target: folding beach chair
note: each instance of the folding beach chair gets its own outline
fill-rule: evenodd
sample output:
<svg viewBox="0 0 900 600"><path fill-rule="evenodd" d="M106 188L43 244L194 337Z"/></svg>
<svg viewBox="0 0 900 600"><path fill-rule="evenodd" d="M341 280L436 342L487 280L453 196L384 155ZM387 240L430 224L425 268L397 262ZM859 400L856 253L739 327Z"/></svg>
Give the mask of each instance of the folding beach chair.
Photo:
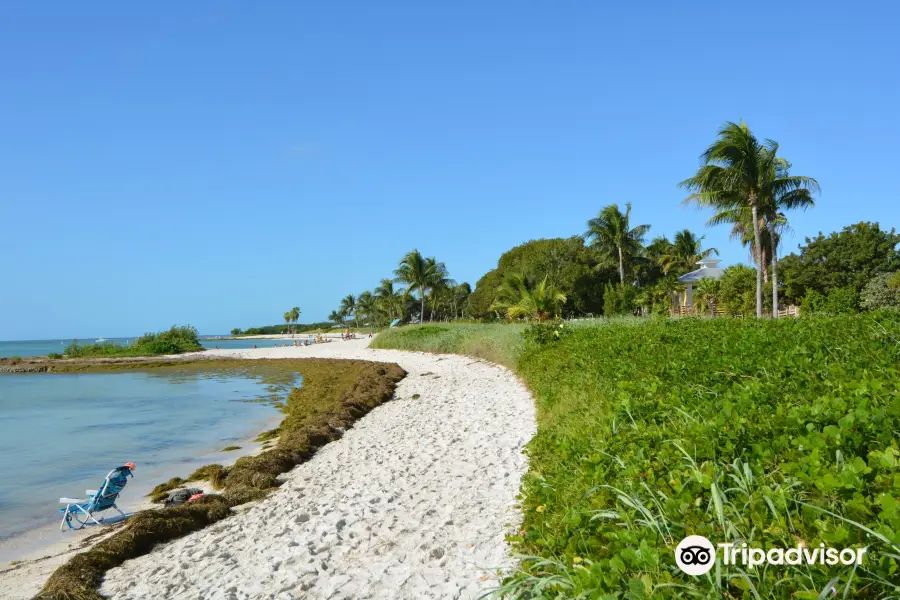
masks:
<svg viewBox="0 0 900 600"><path fill-rule="evenodd" d="M82 529L85 525L92 524L100 525L103 519L94 518L94 513L113 508L123 516L127 516L116 506L115 502L127 482L128 475L133 477L134 464L130 462L111 471L106 477L98 490L86 490L87 500L67 498L60 498L61 503L66 504L66 509L59 509L63 516L60 530L67 526L71 529ZM79 525L73 525L73 521Z"/></svg>

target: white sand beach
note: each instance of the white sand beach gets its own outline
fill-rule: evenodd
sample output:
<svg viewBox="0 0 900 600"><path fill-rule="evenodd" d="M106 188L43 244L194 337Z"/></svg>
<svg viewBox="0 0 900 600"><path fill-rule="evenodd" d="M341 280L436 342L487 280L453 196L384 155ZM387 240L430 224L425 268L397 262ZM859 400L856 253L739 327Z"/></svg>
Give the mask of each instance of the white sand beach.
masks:
<svg viewBox="0 0 900 600"><path fill-rule="evenodd" d="M194 598L214 599L301 598L475 598L497 584L498 570L511 566L505 535L516 531L520 516L514 504L528 463L522 449L536 431L533 400L525 387L509 370L466 357L367 349L368 338L299 347L207 351L203 353L246 358L346 358L396 362L410 373L397 387L395 399L373 410L337 441L327 445L310 460L284 476L285 484L265 500L208 528L168 544L108 572L100 593L118 600Z"/></svg>

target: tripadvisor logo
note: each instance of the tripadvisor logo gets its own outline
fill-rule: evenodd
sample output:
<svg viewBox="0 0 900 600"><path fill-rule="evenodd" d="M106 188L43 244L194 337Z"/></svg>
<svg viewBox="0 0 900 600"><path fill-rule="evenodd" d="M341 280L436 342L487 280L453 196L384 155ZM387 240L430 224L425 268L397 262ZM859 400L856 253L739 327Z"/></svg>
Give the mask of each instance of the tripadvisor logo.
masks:
<svg viewBox="0 0 900 600"><path fill-rule="evenodd" d="M773 565L811 565L815 564L833 566L840 564L846 565L861 564L867 548L847 548L841 549L826 547L823 542L818 548L810 548L799 544L790 548L772 548L767 551L761 548L751 547L746 543L737 544L729 542L716 545L722 552L723 564L728 565L743 565L753 568L764 564ZM703 536L692 535L683 539L675 549L675 557L678 567L687 574L696 576L707 573L715 564L716 550L712 543Z"/></svg>

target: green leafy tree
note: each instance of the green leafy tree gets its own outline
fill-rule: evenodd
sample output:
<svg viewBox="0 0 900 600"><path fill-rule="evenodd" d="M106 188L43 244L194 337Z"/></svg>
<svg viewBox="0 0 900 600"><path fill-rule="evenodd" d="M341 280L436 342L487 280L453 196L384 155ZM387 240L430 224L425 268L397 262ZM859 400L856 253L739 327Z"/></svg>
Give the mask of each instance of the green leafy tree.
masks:
<svg viewBox="0 0 900 600"><path fill-rule="evenodd" d="M490 309L496 298L496 294L498 289L502 283L503 278L499 269L493 269L485 274L476 282L476 286L474 290L469 296L466 302L466 311L471 317L479 319L489 319L493 318L494 312Z"/></svg>
<svg viewBox="0 0 900 600"><path fill-rule="evenodd" d="M567 301L566 295L549 282L546 276L541 281L536 281L521 274L511 273L505 279L498 292L496 300L491 309L503 312L508 319L524 319L542 321L552 317L560 315L562 307Z"/></svg>
<svg viewBox="0 0 900 600"><path fill-rule="evenodd" d="M631 203L627 203L625 213L621 212L617 204L611 204L604 207L596 217L588 221L588 229L584 236L590 243L591 247L595 248L608 260L617 261L620 283L625 283L626 268L634 258L641 255L643 238L650 229L650 225L639 225L633 228L630 224Z"/></svg>
<svg viewBox="0 0 900 600"><path fill-rule="evenodd" d="M832 290L849 287L858 294L868 282L881 274L900 270L900 236L893 228L889 231L881 229L878 223L860 222L843 228L840 232L835 232L825 236L821 232L814 238L806 238L798 253L789 255L780 261L779 267L783 276L785 296L798 303L811 289L827 297Z"/></svg>
<svg viewBox="0 0 900 600"><path fill-rule="evenodd" d="M242 332L243 331L239 328L235 328L230 331L232 336L237 336L241 334Z"/></svg>

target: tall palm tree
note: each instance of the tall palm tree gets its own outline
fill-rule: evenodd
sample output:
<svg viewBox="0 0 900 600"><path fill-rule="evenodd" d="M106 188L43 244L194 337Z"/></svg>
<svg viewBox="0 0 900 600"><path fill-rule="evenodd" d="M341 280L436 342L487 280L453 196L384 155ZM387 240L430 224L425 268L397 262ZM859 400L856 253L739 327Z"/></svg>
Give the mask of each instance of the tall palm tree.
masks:
<svg viewBox="0 0 900 600"><path fill-rule="evenodd" d="M693 192L685 201L695 203L702 207L709 206L720 208L745 206L750 208L754 237L755 255L760 256L761 243L759 217L759 205L761 188L770 170L773 156L767 149L752 133L744 121L739 124L728 122L719 129L717 140L702 154L703 164L694 176L682 182L680 186ZM762 317L762 271L758 265L756 276L756 307L757 317Z"/></svg>
<svg viewBox="0 0 900 600"><path fill-rule="evenodd" d="M791 163L782 157L775 157L773 169L762 194L761 212L766 224L770 246L771 273L773 293L773 317L778 319L778 310L777 247L781 237L781 233L787 226L787 219L783 211L797 209L806 209L814 206L813 194L820 194L819 183L812 177L790 175ZM774 142L771 149L773 155L777 154L778 144Z"/></svg>
<svg viewBox="0 0 900 600"><path fill-rule="evenodd" d="M783 209L812 205L811 194L818 191L818 184L813 178L789 175L790 163L777 155L778 144L772 140L758 141L744 121L739 124L728 122L720 128L717 139L702 155L704 163L694 176L682 182L680 186L693 192L685 201L703 207L711 207L719 211L731 209L750 209L749 223L753 232L753 255L757 257L756 280L756 313L761 318L763 307L763 268L768 262L776 259L779 221L778 213ZM767 260L763 251L763 228L768 229L769 255ZM777 317L777 281L773 281L773 313ZM738 212L746 226L746 215Z"/></svg>
<svg viewBox="0 0 900 600"><path fill-rule="evenodd" d="M408 292L418 292L421 305L420 322L424 322L425 316L425 298L434 275L433 271L435 264L422 256L418 250L414 249L402 258L398 267L394 272L396 281L406 283Z"/></svg>
<svg viewBox="0 0 900 600"><path fill-rule="evenodd" d="M290 314L291 312L291 318L292 322L296 324L298 322L301 311L299 307L295 306L291 309ZM296 332L296 326L293 331Z"/></svg>
<svg viewBox="0 0 900 600"><path fill-rule="evenodd" d="M546 275L539 283L519 273L513 273L506 276L498 291L497 298L489 309L503 311L508 319L526 318L541 321L551 317L560 315L562 307L567 301L566 295L548 281Z"/></svg>
<svg viewBox="0 0 900 600"><path fill-rule="evenodd" d="M615 260L617 255L620 282L624 284L625 276L625 267L633 258L641 254L643 238L650 229L650 225L641 225L631 228L630 221L631 203L627 203L625 213L621 212L617 204L611 204L603 208L596 217L588 221L588 229L584 236L589 241L591 246L596 248L609 259Z"/></svg>
<svg viewBox="0 0 900 600"><path fill-rule="evenodd" d="M663 267L664 273L673 272L677 275L691 271L698 262L707 258L712 254L719 255L718 248L702 249L702 242L705 236L698 237L688 229L684 229L675 234L674 241L669 248L659 259L659 264Z"/></svg>
<svg viewBox="0 0 900 600"><path fill-rule="evenodd" d="M340 311L346 316L352 315L355 317L357 328L359 328L359 319L357 301L356 297L351 294L342 299L340 305Z"/></svg>
<svg viewBox="0 0 900 600"><path fill-rule="evenodd" d="M344 323L345 315L338 311L332 311L329 316L329 320L333 321L337 325L343 325Z"/></svg>
<svg viewBox="0 0 900 600"><path fill-rule="evenodd" d="M818 190L818 184L812 178L789 176L790 163L777 156L778 144L772 140L759 141L744 122L737 124L729 122L720 128L717 139L702 155L704 163L693 177L681 182L680 186L693 192L685 201L703 207L710 207L719 210L749 208L753 235L753 254L758 258L756 272L756 310L758 318L762 316L763 304L763 265L767 262L763 257L763 245L762 232L766 217L766 204L777 205L776 197L788 196L787 206L793 207L795 201L801 202L800 197L807 193ZM770 248L777 243L777 218L770 229Z"/></svg>
<svg viewBox="0 0 900 600"><path fill-rule="evenodd" d="M292 315L290 311L286 311L283 315L284 320L288 329L288 332L290 332L290 322L291 324Z"/></svg>

